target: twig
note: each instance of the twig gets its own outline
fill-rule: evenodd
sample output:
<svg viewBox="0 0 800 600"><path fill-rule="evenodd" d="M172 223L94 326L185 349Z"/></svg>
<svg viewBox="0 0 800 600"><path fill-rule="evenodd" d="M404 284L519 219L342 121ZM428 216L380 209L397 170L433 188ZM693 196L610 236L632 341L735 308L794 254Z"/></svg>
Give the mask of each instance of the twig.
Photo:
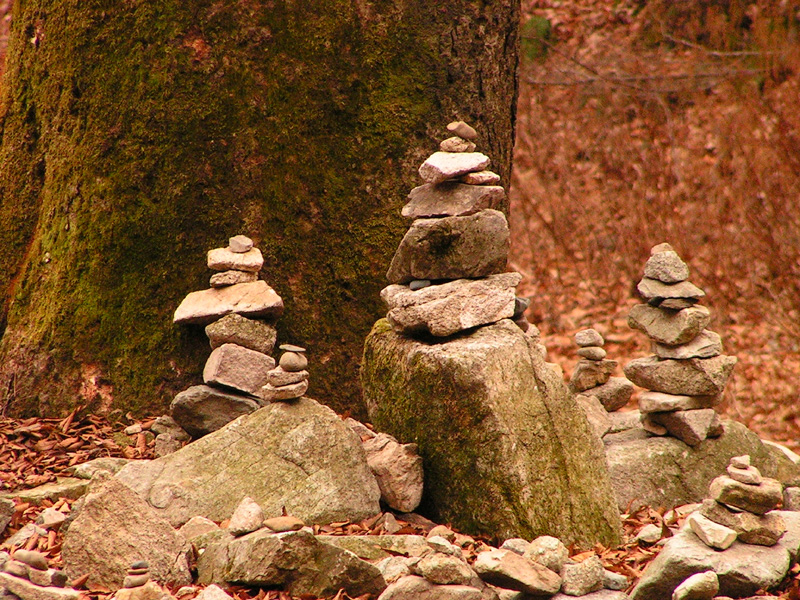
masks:
<svg viewBox="0 0 800 600"><path fill-rule="evenodd" d="M777 54L773 52L749 51L737 51L729 52L715 51L698 44L679 38L670 35L662 30L662 35L665 39L674 43L684 45L691 48L703 51L705 53L711 56L722 58L744 56L771 56Z"/></svg>

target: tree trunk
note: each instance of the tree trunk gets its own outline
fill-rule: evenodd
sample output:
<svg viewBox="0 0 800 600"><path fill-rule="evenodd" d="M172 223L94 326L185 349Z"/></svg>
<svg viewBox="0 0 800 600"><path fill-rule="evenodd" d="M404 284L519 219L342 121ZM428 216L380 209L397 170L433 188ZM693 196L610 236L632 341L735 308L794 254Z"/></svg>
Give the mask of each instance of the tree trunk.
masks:
<svg viewBox="0 0 800 600"><path fill-rule="evenodd" d="M98 410L163 411L173 394L198 381L210 349L201 327L172 325L171 314L188 292L209 287L205 253L240 232L253 238L266 257L262 276L283 297L287 310L278 322L279 340L309 347L311 395L342 412L364 415L356 383L364 336L385 310L378 296L392 254L407 226L399 213L408 192L417 182L416 169L446 133L443 125L457 118L471 123L481 134L480 146L508 185L513 144L519 0L428 2L409 0L249 0L214 2L210 0L16 0L0 114L0 290L3 338L0 342L0 394L4 410L17 415L62 413L81 403Z"/></svg>

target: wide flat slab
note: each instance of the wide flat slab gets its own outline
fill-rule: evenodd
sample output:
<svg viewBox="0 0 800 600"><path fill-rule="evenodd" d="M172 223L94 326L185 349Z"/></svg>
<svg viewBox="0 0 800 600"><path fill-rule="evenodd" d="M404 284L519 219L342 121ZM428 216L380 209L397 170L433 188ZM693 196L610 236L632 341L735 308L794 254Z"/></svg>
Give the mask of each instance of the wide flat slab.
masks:
<svg viewBox="0 0 800 600"><path fill-rule="evenodd" d="M221 288L212 288L189 293L175 311L173 322L177 324L199 324L206 325L228 314L235 313L246 317L277 318L282 314L284 306L281 297L263 279L254 282L237 284Z"/></svg>

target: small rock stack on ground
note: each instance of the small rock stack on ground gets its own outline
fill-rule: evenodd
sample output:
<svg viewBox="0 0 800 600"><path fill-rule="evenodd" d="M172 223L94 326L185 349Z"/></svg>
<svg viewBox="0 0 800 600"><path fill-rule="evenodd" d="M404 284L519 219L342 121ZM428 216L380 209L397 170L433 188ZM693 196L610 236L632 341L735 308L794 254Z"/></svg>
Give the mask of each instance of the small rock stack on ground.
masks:
<svg viewBox="0 0 800 600"><path fill-rule="evenodd" d="M653 356L633 360L624 367L625 375L635 384L648 390L640 395L639 405L645 430L657 435L669 434L694 447L708 437L718 437L722 432L722 426L713 407L720 403L725 385L737 361L735 357L722 355L720 336L706 328L710 319L709 309L696 303L706 294L688 280L690 270L668 243L654 246L644 269L644 276L636 288L647 303L633 306L628 321L630 326L643 332L651 339L655 352Z"/></svg>
<svg viewBox="0 0 800 600"><path fill-rule="evenodd" d="M49 568L46 556L39 552L20 549L15 551L11 558L6 552L0 553L0 588L4 593L4 597L25 600L77 600L80 594L77 590L65 587L67 583L67 575L62 571Z"/></svg>
<svg viewBox="0 0 800 600"><path fill-rule="evenodd" d="M505 201L505 191L499 184L499 176L487 169L491 159L475 150L476 131L462 121L449 124L448 129L456 135L440 143L440 150L429 157L418 170L425 183L409 192L409 201L402 210L402 215L412 221L393 258L387 274L390 285L380 293L389 309L387 317L396 332L408 334L431 334L437 337L446 337L466 329L493 323L506 318L515 318L518 325L534 334L536 329L524 320L524 301L515 302L515 287L521 279L519 273L505 273L509 244L509 229L505 215L494 208Z"/></svg>
<svg viewBox="0 0 800 600"><path fill-rule="evenodd" d="M305 348L289 344L283 344L279 348L284 351L279 361L279 365L267 373L267 382L262 388L260 395L265 402L294 400L304 395L308 388L309 373L306 369L308 362L304 354Z"/></svg>
<svg viewBox="0 0 800 600"><path fill-rule="evenodd" d="M605 341L600 333L593 329L584 329L575 334L575 341L579 347L578 354L581 358L574 369L569 386L571 391L577 395L576 399L586 413L591 425L601 438L612 426L606 413L615 411L626 405L630 399L633 391L633 384L624 377L612 377L611 375L618 365L617 361L606 359L606 352L603 348Z"/></svg>
<svg viewBox="0 0 800 600"><path fill-rule="evenodd" d="M705 499L700 510L688 516L687 521L693 532L708 546L718 550L725 550L737 540L743 543L764 546L774 546L786 531L786 526L781 515L775 512L782 500L782 485L779 481L762 476L757 468L750 464L750 456L746 455L732 458L727 469L728 475L719 476L710 483L709 490L710 498Z"/></svg>
<svg viewBox="0 0 800 600"><path fill-rule="evenodd" d="M265 281L256 279L264 261L261 253L246 236L239 235L230 238L228 248L218 248L208 252L207 264L210 269L217 271L210 279L211 288L190 293L181 303L174 315L174 323L203 324L213 350L203 370L204 385L193 386L177 395L171 404L172 415L176 422L193 437L197 438L216 430L241 415L250 413L264 404L262 388L270 382L269 373L275 368L275 360L270 356L276 340L275 319L283 313L283 300Z"/></svg>

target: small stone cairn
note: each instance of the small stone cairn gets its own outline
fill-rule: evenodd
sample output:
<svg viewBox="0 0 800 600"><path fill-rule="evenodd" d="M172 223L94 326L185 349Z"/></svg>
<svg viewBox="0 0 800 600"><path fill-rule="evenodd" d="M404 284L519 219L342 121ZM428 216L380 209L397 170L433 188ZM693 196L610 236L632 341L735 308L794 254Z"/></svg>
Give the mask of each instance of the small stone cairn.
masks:
<svg viewBox="0 0 800 600"><path fill-rule="evenodd" d="M687 523L691 529L704 544L716 550L726 550L737 540L745 544L772 546L778 542L787 529L783 517L777 512L773 512L782 501L782 484L774 479L763 477L757 468L751 465L749 455L732 457L726 474L715 478L709 486L709 497L704 500L700 509L687 517Z"/></svg>
<svg viewBox="0 0 800 600"><path fill-rule="evenodd" d="M640 396L639 403L644 429L656 435L670 434L694 447L707 438L721 436L723 429L714 407L720 403L725 385L737 361L735 357L723 355L720 336L706 328L710 319L709 308L696 304L706 293L689 281L689 269L669 244L664 243L653 247L637 289L647 303L632 307L628 320L629 326L645 333L653 343L654 355L632 361L624 367L625 375L635 384L646 389Z"/></svg>
<svg viewBox="0 0 800 600"><path fill-rule="evenodd" d="M11 557L5 552L0 553L0 587L22 600L77 600L80 593L76 590L67 587L67 576L63 571L49 568L46 556L40 552L18 549Z"/></svg>
<svg viewBox="0 0 800 600"><path fill-rule="evenodd" d="M488 170L490 159L476 150L477 131L460 120L446 126L453 136L441 142L439 151L430 156L418 170L425 183L411 190L401 215L412 221L393 258L387 273L389 284L380 294L388 308L387 319L397 332L412 335L450 336L464 330L493 323L505 318L513 318L520 327L532 335L538 332L524 318L527 300L515 297L515 288L522 278L519 273L505 272L509 247L509 229L505 214L495 209L506 197L498 175Z"/></svg>
<svg viewBox="0 0 800 600"><path fill-rule="evenodd" d="M194 386L178 394L171 403L172 418L195 439L216 430L239 416L250 413L269 401L299 397L307 390L308 378L304 349L296 347L284 354L279 368L271 356L277 337L274 321L283 313L283 300L265 281L257 279L264 259L259 249L254 247L251 239L243 235L230 238L227 248L217 248L208 252L207 266L216 272L210 279L210 288L190 293L176 309L174 323L203 324L212 349L203 371L204 385ZM286 356L287 363L304 365L293 372L283 364Z"/></svg>
<svg viewBox="0 0 800 600"><path fill-rule="evenodd" d="M605 341L601 334L594 329L587 329L577 332L574 338L579 348L577 352L581 358L574 369L569 386L573 393L588 396L594 396L607 412L617 411L628 403L633 391L633 384L624 377L612 377L611 375L618 365L617 361L606 359L607 351L603 348Z"/></svg>

